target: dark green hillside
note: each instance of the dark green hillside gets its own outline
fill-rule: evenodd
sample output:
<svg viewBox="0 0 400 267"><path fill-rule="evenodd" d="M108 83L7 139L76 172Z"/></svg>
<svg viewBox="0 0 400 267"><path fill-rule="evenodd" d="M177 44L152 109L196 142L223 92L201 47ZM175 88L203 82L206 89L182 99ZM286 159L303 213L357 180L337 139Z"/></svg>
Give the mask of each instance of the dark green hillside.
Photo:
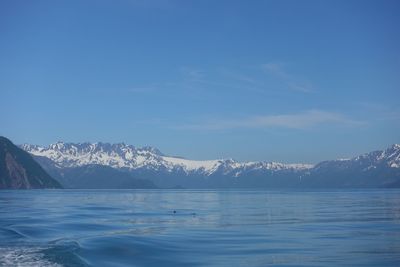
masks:
<svg viewBox="0 0 400 267"><path fill-rule="evenodd" d="M0 189L28 189L51 188L61 188L61 185L44 171L42 167L32 158L30 154L16 146L8 139L0 136Z"/></svg>

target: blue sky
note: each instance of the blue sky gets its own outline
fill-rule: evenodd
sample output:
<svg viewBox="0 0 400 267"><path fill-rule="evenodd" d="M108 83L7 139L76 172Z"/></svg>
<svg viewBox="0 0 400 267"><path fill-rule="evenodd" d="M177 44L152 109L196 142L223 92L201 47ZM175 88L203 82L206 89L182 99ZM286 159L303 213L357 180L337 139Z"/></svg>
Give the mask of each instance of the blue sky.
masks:
<svg viewBox="0 0 400 267"><path fill-rule="evenodd" d="M0 1L0 133L18 143L49 144L59 140L75 142L91 141L124 142L138 146L153 145L165 153L194 159L233 158L239 160L270 160L286 162L314 162L341 157L349 157L400 142L400 1L136 1L132 0L28 1L5 1Z"/></svg>

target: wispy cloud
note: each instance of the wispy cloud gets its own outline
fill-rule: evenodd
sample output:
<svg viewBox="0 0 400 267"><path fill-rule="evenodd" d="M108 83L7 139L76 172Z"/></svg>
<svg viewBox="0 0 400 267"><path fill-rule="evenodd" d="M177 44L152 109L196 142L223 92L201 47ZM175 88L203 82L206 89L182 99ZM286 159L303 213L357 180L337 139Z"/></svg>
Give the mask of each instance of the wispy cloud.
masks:
<svg viewBox="0 0 400 267"><path fill-rule="evenodd" d="M194 81L202 81L205 77L205 72L201 70L188 67L182 67L180 70L183 75L183 77L185 80Z"/></svg>
<svg viewBox="0 0 400 267"><path fill-rule="evenodd" d="M289 79L290 77L290 75L285 71L282 63L265 63L267 64L262 64L262 68L267 71L271 73L284 79Z"/></svg>
<svg viewBox="0 0 400 267"><path fill-rule="evenodd" d="M280 128L301 129L305 129L324 124L339 124L353 126L358 126L364 124L363 122L351 119L339 113L317 110L311 110L294 114L282 114L266 115L247 117L248 118L235 119L213 120L198 124L183 125L177 128L183 129L202 130L220 130L229 129L252 128Z"/></svg>
<svg viewBox="0 0 400 267"><path fill-rule="evenodd" d="M223 71L219 70L215 70L211 69L206 71L195 68L189 67L181 67L180 70L181 76L181 80L174 82L175 88L181 88L199 91L208 91L212 92L225 90L246 91L250 91L259 93L263 93L264 90L260 87L264 84L259 83L251 77L241 73L234 72L228 71L225 68Z"/></svg>
<svg viewBox="0 0 400 267"><path fill-rule="evenodd" d="M225 91L229 90L239 92L253 92L262 95L270 94L274 91L269 83L271 77L265 75L266 72L279 79L285 84L287 88L291 90L305 93L309 93L313 91L313 87L311 83L306 80L287 72L283 63L268 63L260 65L252 65L250 74L248 68L237 68L231 69L224 67L203 69L190 66L183 66L177 69L177 75L173 80L167 81L163 81L133 88L128 90L135 93L156 92L171 90L178 92L208 92Z"/></svg>
<svg viewBox="0 0 400 267"><path fill-rule="evenodd" d="M355 102L357 103L353 103L361 113L368 114L369 114L369 120L384 121L391 121L398 124L400 121L400 108L397 106L388 104L384 104L375 102Z"/></svg>
<svg viewBox="0 0 400 267"><path fill-rule="evenodd" d="M291 90L297 91L305 93L310 93L314 90L312 84L308 81L301 81L292 74L287 72L285 68L283 63L274 63L270 63L262 64L261 66L264 71L277 77L283 81Z"/></svg>
<svg viewBox="0 0 400 267"><path fill-rule="evenodd" d="M143 87L134 87L127 89L128 92L135 93L142 93L153 92L155 89L155 87L145 86Z"/></svg>
<svg viewBox="0 0 400 267"><path fill-rule="evenodd" d="M234 70L225 68L220 68L217 73L219 74L226 79L237 84L241 84L241 88L243 88L243 86L248 87L255 87L262 88L266 86L265 83L257 79L251 74L238 70Z"/></svg>

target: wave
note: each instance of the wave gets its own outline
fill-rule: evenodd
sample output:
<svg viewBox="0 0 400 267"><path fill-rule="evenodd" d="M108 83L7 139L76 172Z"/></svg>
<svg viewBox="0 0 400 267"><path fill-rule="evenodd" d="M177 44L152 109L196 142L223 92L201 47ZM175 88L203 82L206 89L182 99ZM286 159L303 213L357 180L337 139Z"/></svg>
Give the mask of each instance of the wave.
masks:
<svg viewBox="0 0 400 267"><path fill-rule="evenodd" d="M9 267L7 266L30 267L62 267L63 265L53 262L47 259L45 254L43 252L43 248L19 247L5 247L0 249L0 266Z"/></svg>
<svg viewBox="0 0 400 267"><path fill-rule="evenodd" d="M57 240L59 241L52 242L47 246L22 245L16 246L0 247L0 266L3 267L15 266L22 267L60 267L64 266L73 267L85 267L89 265L75 253L80 250L79 243L74 241Z"/></svg>

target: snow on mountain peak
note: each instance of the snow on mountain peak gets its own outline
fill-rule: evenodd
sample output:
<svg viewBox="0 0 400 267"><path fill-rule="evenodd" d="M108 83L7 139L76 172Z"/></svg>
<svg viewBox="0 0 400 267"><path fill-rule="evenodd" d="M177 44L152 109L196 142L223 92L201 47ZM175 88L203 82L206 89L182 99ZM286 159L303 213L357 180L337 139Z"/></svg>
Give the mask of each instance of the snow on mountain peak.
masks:
<svg viewBox="0 0 400 267"><path fill-rule="evenodd" d="M116 144L104 143L70 143L58 142L47 147L25 144L20 147L33 155L49 158L61 167L75 167L95 164L100 165L104 165L116 168L137 169L141 168L154 170L165 169L168 171L181 170L186 173L199 172L206 175L212 175L213 173L220 172L226 173L231 172L239 173L246 170L268 170L272 171L285 170L290 170L294 171L307 169L312 167L312 165L304 164L287 164L271 162L238 162L232 159L206 160L191 160L178 157L172 157L162 154L158 149L148 146L139 148L121 143Z"/></svg>
<svg viewBox="0 0 400 267"><path fill-rule="evenodd" d="M395 144L391 146L384 150L375 151L358 156L350 160L351 161L357 161L360 165L363 162L368 165L370 165L365 169L371 168L377 165L381 164L386 165L392 168L400 168L400 146L399 144Z"/></svg>
<svg viewBox="0 0 400 267"><path fill-rule="evenodd" d="M400 145L398 144L394 144L389 148L382 152L382 153L381 157L385 157L388 162L387 164L391 167L394 168L400 168Z"/></svg>

